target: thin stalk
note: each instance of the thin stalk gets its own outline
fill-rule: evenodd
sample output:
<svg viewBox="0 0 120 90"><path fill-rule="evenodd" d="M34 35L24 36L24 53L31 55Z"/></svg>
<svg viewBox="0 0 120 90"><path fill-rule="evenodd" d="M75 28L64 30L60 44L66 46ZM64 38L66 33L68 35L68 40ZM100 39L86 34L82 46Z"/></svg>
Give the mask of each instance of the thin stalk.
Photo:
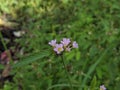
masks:
<svg viewBox="0 0 120 90"><path fill-rule="evenodd" d="M8 50L5 42L3 38L3 36L1 32L0 31L0 35L1 41L6 52ZM11 62L12 60L10 52L7 52L7 54L10 59Z"/></svg>
<svg viewBox="0 0 120 90"><path fill-rule="evenodd" d="M1 41L5 50L7 50L6 44L5 43L3 39L3 37L0 31L0 35Z"/></svg>
<svg viewBox="0 0 120 90"><path fill-rule="evenodd" d="M71 88L71 90L73 90L72 84L70 79L69 74L66 68L66 66L64 60L63 55L61 55L62 64L63 64L65 71L67 75L67 78Z"/></svg>

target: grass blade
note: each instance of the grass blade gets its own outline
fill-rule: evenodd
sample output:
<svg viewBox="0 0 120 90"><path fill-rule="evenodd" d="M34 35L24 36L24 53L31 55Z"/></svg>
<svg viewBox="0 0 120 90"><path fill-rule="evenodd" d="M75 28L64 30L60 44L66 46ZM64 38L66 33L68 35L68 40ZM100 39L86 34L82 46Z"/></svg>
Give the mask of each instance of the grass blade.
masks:
<svg viewBox="0 0 120 90"><path fill-rule="evenodd" d="M32 55L31 55L27 57L22 60L21 60L15 64L12 65L12 68L21 67L25 65L33 62L42 58L49 56L50 53L46 51L39 53Z"/></svg>

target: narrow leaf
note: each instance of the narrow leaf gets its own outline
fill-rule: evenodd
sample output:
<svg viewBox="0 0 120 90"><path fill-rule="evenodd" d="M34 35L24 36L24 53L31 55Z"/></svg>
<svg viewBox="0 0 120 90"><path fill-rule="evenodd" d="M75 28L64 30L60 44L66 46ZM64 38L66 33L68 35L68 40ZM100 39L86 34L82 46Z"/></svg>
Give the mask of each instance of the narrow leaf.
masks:
<svg viewBox="0 0 120 90"><path fill-rule="evenodd" d="M33 62L42 58L49 56L50 53L46 51L32 55L28 56L29 57L24 58L15 64L12 65L12 68L21 67L25 65Z"/></svg>

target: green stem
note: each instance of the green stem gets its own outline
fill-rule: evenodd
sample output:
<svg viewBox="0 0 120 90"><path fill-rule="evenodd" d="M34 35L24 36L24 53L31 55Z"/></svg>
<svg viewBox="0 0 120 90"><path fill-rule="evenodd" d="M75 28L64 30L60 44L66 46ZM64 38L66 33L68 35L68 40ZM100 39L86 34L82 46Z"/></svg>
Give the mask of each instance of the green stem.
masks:
<svg viewBox="0 0 120 90"><path fill-rule="evenodd" d="M1 41L6 52L8 50L5 42L3 38L3 36L1 32L0 31L0 35ZM12 60L10 52L7 52L7 54L10 59L11 62Z"/></svg>
<svg viewBox="0 0 120 90"><path fill-rule="evenodd" d="M5 50L7 50L6 44L5 43L3 39L2 33L0 31L0 35L1 41Z"/></svg>
<svg viewBox="0 0 120 90"><path fill-rule="evenodd" d="M69 74L66 68L66 66L64 60L63 55L61 55L62 64L63 64L65 71L67 75L67 78L71 88L71 90L73 90L72 84L70 79Z"/></svg>

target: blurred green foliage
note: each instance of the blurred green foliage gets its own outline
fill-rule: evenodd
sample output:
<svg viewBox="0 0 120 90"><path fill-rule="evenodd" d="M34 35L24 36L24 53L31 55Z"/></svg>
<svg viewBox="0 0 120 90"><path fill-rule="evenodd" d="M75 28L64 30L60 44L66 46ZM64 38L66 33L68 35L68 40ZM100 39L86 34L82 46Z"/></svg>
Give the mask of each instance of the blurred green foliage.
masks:
<svg viewBox="0 0 120 90"><path fill-rule="evenodd" d="M24 48L24 51L31 55L39 52L50 51L50 46L49 48L48 42L53 39L59 40L64 37L67 37L77 41L79 45L79 49L71 51L70 53L65 53L65 62L67 66L73 85L76 85L73 90L88 90L89 87L92 90L99 90L99 85L103 84L110 90L119 90L120 86L120 28L120 11L119 0L9 0L0 0L0 15L7 14L10 20L14 20L19 23L21 30L25 30L26 34L21 38L15 40ZM49 56L38 60L30 64L26 64L23 66L12 70L15 72L14 82L7 82L4 86L4 90L18 90L18 88L22 88L24 90L46 90L50 88L53 90L70 90L66 84L68 84L61 62L58 56L50 55ZM55 87L54 85L59 85Z"/></svg>

